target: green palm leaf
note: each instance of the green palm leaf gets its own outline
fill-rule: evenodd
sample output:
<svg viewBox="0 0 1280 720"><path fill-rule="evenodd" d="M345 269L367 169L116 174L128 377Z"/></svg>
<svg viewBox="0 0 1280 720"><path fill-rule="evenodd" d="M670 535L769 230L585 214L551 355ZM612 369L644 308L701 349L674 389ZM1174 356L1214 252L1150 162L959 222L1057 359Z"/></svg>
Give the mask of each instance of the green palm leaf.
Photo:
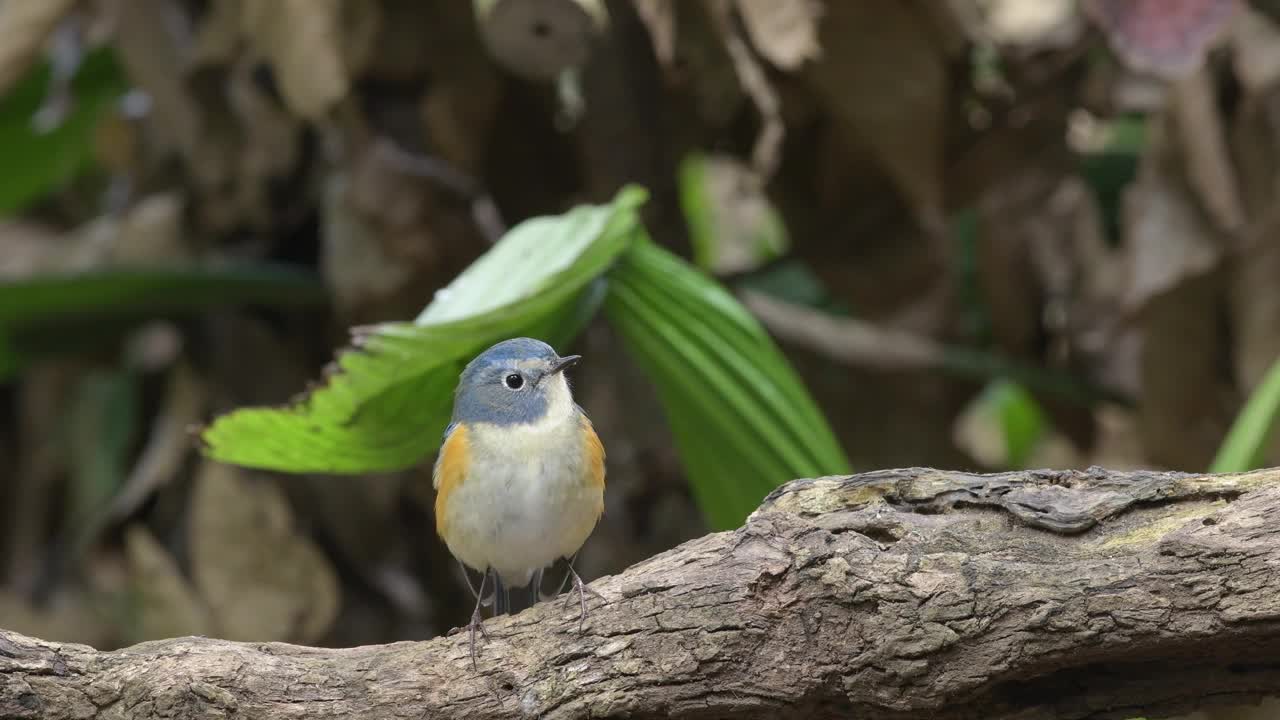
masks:
<svg viewBox="0 0 1280 720"><path fill-rule="evenodd" d="M757 321L718 282L649 241L636 242L610 274L610 292L605 304L606 313L657 388L696 498L711 524L717 528L736 527L770 490L793 478L850 472L849 463L821 414L796 374Z"/></svg>

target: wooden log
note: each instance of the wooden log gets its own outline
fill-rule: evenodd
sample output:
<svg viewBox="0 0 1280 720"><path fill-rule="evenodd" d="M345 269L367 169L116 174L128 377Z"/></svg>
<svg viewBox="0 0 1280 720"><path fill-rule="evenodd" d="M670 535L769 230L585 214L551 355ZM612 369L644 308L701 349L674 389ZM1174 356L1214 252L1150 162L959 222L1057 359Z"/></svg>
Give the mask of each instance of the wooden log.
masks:
<svg viewBox="0 0 1280 720"><path fill-rule="evenodd" d="M1158 718L1213 704L1247 703L1280 694L1280 469L1217 476L1157 472L1037 471L981 475L925 469L904 469L792 482L774 492L741 528L696 539L591 585L606 599L589 598L590 615L580 636L577 603L547 602L520 614L486 622L489 640L480 642L479 672L471 670L465 633L430 640L341 650L181 637L108 652L0 631L0 718L543 718L616 717L733 718L848 717L895 720Z"/></svg>

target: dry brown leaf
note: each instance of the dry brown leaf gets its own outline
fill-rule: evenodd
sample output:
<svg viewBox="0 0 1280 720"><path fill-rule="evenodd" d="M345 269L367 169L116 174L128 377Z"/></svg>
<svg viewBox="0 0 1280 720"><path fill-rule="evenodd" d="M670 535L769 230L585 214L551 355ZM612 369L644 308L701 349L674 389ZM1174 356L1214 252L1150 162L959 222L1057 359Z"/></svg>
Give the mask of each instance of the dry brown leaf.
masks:
<svg viewBox="0 0 1280 720"><path fill-rule="evenodd" d="M344 60L344 50L341 0L243 0L241 29L260 53L271 61L284 100L294 113L309 120L317 120L348 93L350 80Z"/></svg>
<svg viewBox="0 0 1280 720"><path fill-rule="evenodd" d="M1081 463L1081 467L1093 465L1119 470L1129 470L1152 469L1151 464L1146 460L1138 430L1138 418L1135 412L1114 406L1100 406L1095 413L1096 421L1099 427L1098 442L1088 460Z"/></svg>
<svg viewBox="0 0 1280 720"><path fill-rule="evenodd" d="M364 306L397 292L409 281L413 274L411 265L391 255L384 249L380 230L373 220L361 214L352 204L349 178L344 173L335 173L327 179L322 205L322 247L321 268L324 279L331 291L338 309L346 314L355 314Z"/></svg>
<svg viewBox="0 0 1280 720"><path fill-rule="evenodd" d="M658 62L665 67L670 67L674 62L676 54L676 12L671 0L633 0L633 5L637 14L646 27Z"/></svg>
<svg viewBox="0 0 1280 720"><path fill-rule="evenodd" d="M77 0L9 0L0 4L0 96L4 95L26 72L41 50L44 43L63 17L75 6Z"/></svg>
<svg viewBox="0 0 1280 720"><path fill-rule="evenodd" d="M137 203L118 225L117 234L110 249L109 260L112 264L134 266L179 264L191 258L190 248L186 247L183 228L184 198L175 191L147 196Z"/></svg>
<svg viewBox="0 0 1280 720"><path fill-rule="evenodd" d="M1033 3L1022 0L978 0L982 8L984 34L998 44L1014 47L1023 52L1069 47L1086 28L1075 0L1037 0Z"/></svg>
<svg viewBox="0 0 1280 720"><path fill-rule="evenodd" d="M59 270L81 271L110 266L170 266L182 264L191 259L191 249L185 245L187 237L182 228L183 198L175 193L161 193L144 198L124 215L101 215L75 230L63 244L63 251L57 258Z"/></svg>
<svg viewBox="0 0 1280 720"><path fill-rule="evenodd" d="M190 256L181 227L182 201L177 194L163 193L144 198L124 216L102 215L69 233L60 233L33 223L15 222L0 224L0 277L20 277L39 272L81 271L112 265L174 264L187 260Z"/></svg>
<svg viewBox="0 0 1280 720"><path fill-rule="evenodd" d="M56 269L67 242L65 235L51 227L24 220L10 220L0 222L0 279L20 279L36 273Z"/></svg>
<svg viewBox="0 0 1280 720"><path fill-rule="evenodd" d="M933 41L926 22L917 15L915 4L897 0L864 0L828 3L820 28L820 43L823 48L823 61L804 65L803 74L828 106L845 146L864 147L874 154L927 227L940 227L943 204L943 125L946 113L946 58Z"/></svg>
<svg viewBox="0 0 1280 720"><path fill-rule="evenodd" d="M1229 232L1240 231L1245 221L1245 214L1240 197L1238 183L1227 151L1224 126L1217 105L1217 87L1209 68L1202 68L1175 83L1170 99L1170 109L1186 161L1188 180L1219 229Z"/></svg>
<svg viewBox="0 0 1280 720"><path fill-rule="evenodd" d="M293 514L283 492L268 480L231 466L206 460L197 474L192 500L190 536L192 572L197 589L210 608L216 632L225 639L314 643L327 631L337 614L340 590L335 572L323 554L307 536L294 527Z"/></svg>
<svg viewBox="0 0 1280 720"><path fill-rule="evenodd" d="M981 465L992 470L1010 470L1008 440L1000 410L988 402L983 402L981 395L976 397L955 417L952 433L953 440L958 448L966 453ZM1036 440L1022 463L1023 467L1054 469L1067 469L1086 465L1070 439L1050 424Z"/></svg>
<svg viewBox="0 0 1280 720"><path fill-rule="evenodd" d="M818 42L818 26L824 7L819 0L736 0L736 7L754 47L772 64L782 70L796 70L807 61L820 60L821 48Z"/></svg>
<svg viewBox="0 0 1280 720"><path fill-rule="evenodd" d="M712 224L715 228L714 250L710 259L712 272L719 275L747 272L756 269L768 258L785 253L785 233L779 226L760 176L750 167L733 156L723 155L708 155L702 161L701 188L706 204L705 210L713 216Z"/></svg>
<svg viewBox="0 0 1280 720"><path fill-rule="evenodd" d="M300 121L282 108L250 77L258 58L245 52L235 55L243 14L240 0L221 0L206 19L207 41L197 35L193 43L173 30L168 0L114 0L117 50L131 80L152 100L146 119L148 150L177 152L184 162L197 227L215 233L262 228L272 199L264 184L289 174L298 155ZM216 88L197 80L214 74L193 76L191 72L228 54L226 59L237 58L230 66L231 77ZM220 78L227 68L219 67L216 72Z"/></svg>
<svg viewBox="0 0 1280 720"><path fill-rule="evenodd" d="M133 604L137 623L129 634L129 642L133 643L151 640L192 635L207 635L211 629L207 610L178 568L177 564L168 552L144 526L134 523L125 532L125 544Z"/></svg>
<svg viewBox="0 0 1280 720"><path fill-rule="evenodd" d="M1236 13L1231 28L1230 40L1234 72L1246 94L1253 95L1271 89L1280 78L1280 28L1265 16L1245 5Z"/></svg>
<svg viewBox="0 0 1280 720"><path fill-rule="evenodd" d="M385 573L393 573L397 561L414 554L405 535L397 532L387 532L387 527L396 527L399 517L403 475L380 477L376 482L353 483L329 476L308 475L291 478L287 492L295 507L305 514L331 543L332 551L364 577L373 579Z"/></svg>
<svg viewBox="0 0 1280 720"><path fill-rule="evenodd" d="M767 183L776 170L780 161L780 149L786 131L780 113L780 102L777 92L732 22L729 0L710 0L711 15L732 61L739 81L750 97L761 117L761 127L752 151L752 166L763 183Z"/></svg>
<svg viewBox="0 0 1280 720"><path fill-rule="evenodd" d="M182 72L187 56L169 21L171 8L165 0L113 0L108 7L114 19L115 34L113 46L125 71L133 85L147 94L151 102L148 114L149 139L154 139L161 149L175 149L190 158L203 141L199 111L184 83L185 78ZM220 155L210 155L210 163L189 163L191 170L199 179L210 178L208 185L218 181L224 176L218 172Z"/></svg>
<svg viewBox="0 0 1280 720"><path fill-rule="evenodd" d="M1221 248L1215 232L1171 164L1164 128L1152 127L1150 146L1138 179L1125 193L1123 209L1126 248L1130 272L1126 304L1132 309L1140 308L1156 296L1173 290L1187 279L1204 275L1215 267L1220 260Z"/></svg>
<svg viewBox="0 0 1280 720"><path fill-rule="evenodd" d="M1127 234L1131 272L1126 304L1132 308L1140 307L1156 296L1174 289L1187 278L1204 274L1216 265L1220 256L1218 249L1209 239L1210 235L1197 231L1207 229L1205 221L1195 209L1191 197L1163 184L1148 184L1133 189L1126 198L1126 212L1141 218Z"/></svg>

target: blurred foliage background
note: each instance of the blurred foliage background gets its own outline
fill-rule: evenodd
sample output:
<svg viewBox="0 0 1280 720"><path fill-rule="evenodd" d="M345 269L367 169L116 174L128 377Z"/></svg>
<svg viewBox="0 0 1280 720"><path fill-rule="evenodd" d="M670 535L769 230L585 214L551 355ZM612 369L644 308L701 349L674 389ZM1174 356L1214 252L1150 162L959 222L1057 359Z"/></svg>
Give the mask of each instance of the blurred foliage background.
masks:
<svg viewBox="0 0 1280 720"><path fill-rule="evenodd" d="M628 183L645 187L644 241L602 276L614 289L560 349L585 354L574 387L609 449L606 516L578 562L585 577L610 573L714 527L732 526L768 487L732 479L770 465L778 446L699 443L689 418L713 415L720 395L756 433L771 426L694 347L737 347L746 378L796 371L827 420L792 412L817 447L828 425L853 469L919 465L977 469L1091 466L1230 470L1278 460L1269 432L1280 396L1280 221L1275 200L1280 159L1280 5L1268 0L609 0L0 0L0 627L106 648L186 633L343 646L430 637L462 622L471 597L432 527L429 455L407 469L358 475L286 474L214 462L201 453L193 431L239 407L284 404L319 382L355 326L410 320L521 221L611 202ZM658 336L653 329L697 301L716 304L721 314L686 313L708 329ZM663 384L686 366L720 383ZM531 264L558 252L552 236L528 245ZM818 449L814 469L844 470L843 456ZM756 321L780 344L785 360L751 333ZM722 284L756 319L739 317Z"/></svg>

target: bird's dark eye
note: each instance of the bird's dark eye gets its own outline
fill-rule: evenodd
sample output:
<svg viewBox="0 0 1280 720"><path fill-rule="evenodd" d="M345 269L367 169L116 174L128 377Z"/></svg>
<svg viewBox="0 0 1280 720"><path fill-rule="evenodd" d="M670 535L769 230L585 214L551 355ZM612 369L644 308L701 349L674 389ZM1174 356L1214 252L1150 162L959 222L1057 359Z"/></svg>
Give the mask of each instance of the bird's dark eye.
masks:
<svg viewBox="0 0 1280 720"><path fill-rule="evenodd" d="M524 378L518 374L514 373L506 376L503 383L511 390L519 390L524 384Z"/></svg>

